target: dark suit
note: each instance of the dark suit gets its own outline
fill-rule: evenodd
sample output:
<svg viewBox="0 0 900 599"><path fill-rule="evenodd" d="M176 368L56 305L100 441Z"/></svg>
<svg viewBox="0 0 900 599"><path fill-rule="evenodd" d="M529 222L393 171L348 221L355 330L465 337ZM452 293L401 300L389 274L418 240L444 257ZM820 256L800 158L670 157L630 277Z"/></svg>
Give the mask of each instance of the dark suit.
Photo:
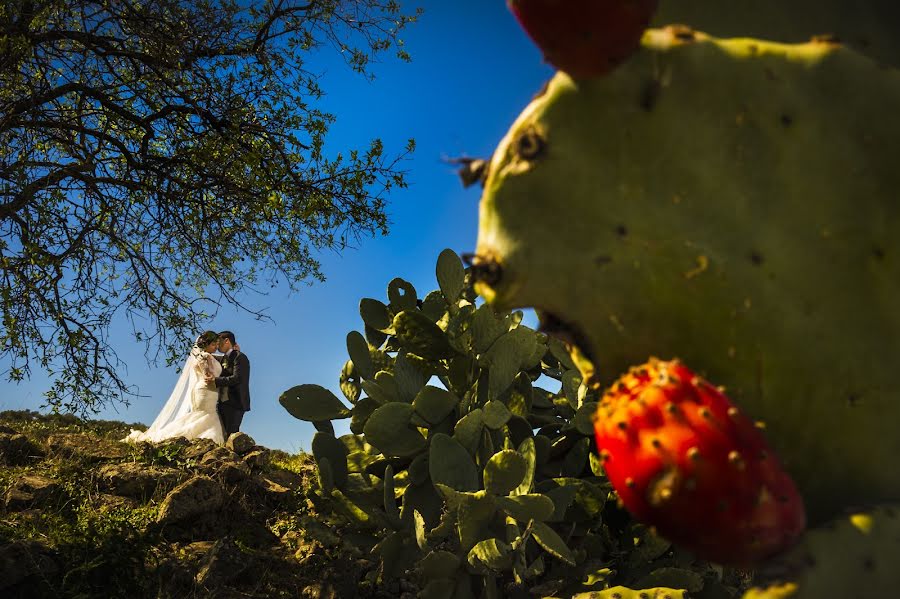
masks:
<svg viewBox="0 0 900 599"><path fill-rule="evenodd" d="M249 387L250 365L249 360L243 352L233 351L222 358L223 369L221 375L215 378L215 384L219 392L218 411L223 424L225 438L238 431L245 412L250 410L250 400Z"/></svg>

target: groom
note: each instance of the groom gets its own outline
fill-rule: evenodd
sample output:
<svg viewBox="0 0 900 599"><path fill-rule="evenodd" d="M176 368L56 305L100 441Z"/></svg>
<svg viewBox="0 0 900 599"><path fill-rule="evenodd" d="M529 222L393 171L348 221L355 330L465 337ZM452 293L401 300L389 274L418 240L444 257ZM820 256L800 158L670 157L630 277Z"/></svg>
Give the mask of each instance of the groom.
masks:
<svg viewBox="0 0 900 599"><path fill-rule="evenodd" d="M206 376L207 383L214 383L219 392L218 410L223 426L226 441L231 434L238 432L245 412L250 410L249 380L250 370L250 362L244 353L239 351L234 347L236 343L234 334L230 331L221 331L218 338L218 350L224 354L222 358L222 374L218 377Z"/></svg>

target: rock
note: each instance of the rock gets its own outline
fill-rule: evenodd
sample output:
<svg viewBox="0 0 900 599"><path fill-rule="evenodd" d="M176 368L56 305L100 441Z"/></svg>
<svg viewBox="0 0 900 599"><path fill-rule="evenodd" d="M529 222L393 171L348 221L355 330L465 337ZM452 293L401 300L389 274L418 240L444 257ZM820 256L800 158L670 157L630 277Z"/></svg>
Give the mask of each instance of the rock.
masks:
<svg viewBox="0 0 900 599"><path fill-rule="evenodd" d="M238 432L232 434L225 443L225 447L232 450L239 455L243 455L247 453L256 446L255 441L248 435L242 432Z"/></svg>
<svg viewBox="0 0 900 599"><path fill-rule="evenodd" d="M225 485L234 486L246 480L250 475L250 468L244 462L232 463L226 462L219 467L215 474L215 478L219 480Z"/></svg>
<svg viewBox="0 0 900 599"><path fill-rule="evenodd" d="M222 539L217 541L208 554L204 564L196 576L196 582L210 591L224 586L239 576L253 564L254 560L252 556L241 551L232 539Z"/></svg>
<svg viewBox="0 0 900 599"><path fill-rule="evenodd" d="M128 454L129 448L125 443L113 441L99 437L90 437L82 434L72 433L59 433L48 436L47 445L51 453L59 456L93 462L117 460L125 458Z"/></svg>
<svg viewBox="0 0 900 599"><path fill-rule="evenodd" d="M219 447L212 439L198 439L193 441L190 445L184 452L183 456L185 460L189 460L200 461L209 452Z"/></svg>
<svg viewBox="0 0 900 599"><path fill-rule="evenodd" d="M219 483L205 476L196 476L172 490L163 501L157 519L157 523L162 526L191 524L199 522L218 512L224 503L225 495L223 488Z"/></svg>
<svg viewBox="0 0 900 599"><path fill-rule="evenodd" d="M205 465L229 462L237 462L239 459L236 453L225 447L217 447L208 452L200 459L200 464Z"/></svg>
<svg viewBox="0 0 900 599"><path fill-rule="evenodd" d="M100 468L98 472L99 483L102 488L116 495L146 499L150 498L158 487L170 487L177 482L181 474L179 470L154 466L145 466L138 463L107 464Z"/></svg>
<svg viewBox="0 0 900 599"><path fill-rule="evenodd" d="M271 503L277 505L283 504L291 500L294 495L290 489L268 479L262 477L254 480L258 493L259 491L267 503Z"/></svg>
<svg viewBox="0 0 900 599"><path fill-rule="evenodd" d="M288 470L276 469L272 469L265 475L268 479L284 487L286 487L292 490L298 490L304 488L304 478L298 474Z"/></svg>
<svg viewBox="0 0 900 599"><path fill-rule="evenodd" d="M44 451L29 440L25 435L17 433L7 427L2 427L7 430L0 430L0 465L14 466L25 465L34 460L44 456Z"/></svg>
<svg viewBox="0 0 900 599"><path fill-rule="evenodd" d="M32 541L18 541L0 546L0 589L5 597L29 596L44 596L39 593L35 582L26 580L39 573L44 578L50 578L57 573L59 569L54 552L48 547L38 542ZM22 593L17 592L20 585ZM27 594L34 591L35 595Z"/></svg>
<svg viewBox="0 0 900 599"><path fill-rule="evenodd" d="M25 475L13 482L6 494L4 503L10 511L19 511L37 505L45 503L61 489L59 483L49 478L37 475Z"/></svg>
<svg viewBox="0 0 900 599"><path fill-rule="evenodd" d="M254 448L243 456L242 461L249 466L251 470L262 470L268 466L270 459L270 449L256 447Z"/></svg>

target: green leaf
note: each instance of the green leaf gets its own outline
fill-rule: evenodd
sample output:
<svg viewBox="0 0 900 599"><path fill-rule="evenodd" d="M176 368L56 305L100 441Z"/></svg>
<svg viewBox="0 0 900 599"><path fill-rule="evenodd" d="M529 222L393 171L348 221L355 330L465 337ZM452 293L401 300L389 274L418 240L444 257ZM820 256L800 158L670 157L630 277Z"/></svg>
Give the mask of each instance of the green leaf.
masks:
<svg viewBox="0 0 900 599"><path fill-rule="evenodd" d="M423 551L428 551L429 549L426 539L426 527L424 518L420 512L415 509L413 513L415 538L419 549Z"/></svg>
<svg viewBox="0 0 900 599"><path fill-rule="evenodd" d="M310 384L304 384L290 388L279 396L279 402L293 417L310 422L348 418L352 414L332 392L318 385Z"/></svg>
<svg viewBox="0 0 900 599"><path fill-rule="evenodd" d="M512 415L508 408L503 402L495 400L491 400L483 407L484 417L484 423L486 427L495 430L501 429L508 421Z"/></svg>
<svg viewBox="0 0 900 599"><path fill-rule="evenodd" d="M455 303L463 289L464 285L465 272L461 261L457 254L449 249L445 249L439 255L436 267L436 275L440 289L448 303Z"/></svg>
<svg viewBox="0 0 900 599"><path fill-rule="evenodd" d="M363 434L365 424L370 416L379 406L378 402L370 398L362 398L357 402L352 411L352 416L350 426L350 430L356 434Z"/></svg>
<svg viewBox="0 0 900 599"><path fill-rule="evenodd" d="M474 456L479 446L481 440L484 423L483 412L479 407L464 416L457 422L454 428L453 438L463 446L468 451L470 455Z"/></svg>
<svg viewBox="0 0 900 599"><path fill-rule="evenodd" d="M367 298L360 299L359 311L364 323L368 326L383 333L393 334L392 324L393 318L387 306L383 303L375 299Z"/></svg>
<svg viewBox="0 0 900 599"><path fill-rule="evenodd" d="M506 497L497 497L497 503L498 507L511 517L524 524L531 520L545 521L551 518L555 510L555 506L552 500L544 495L540 494L525 494Z"/></svg>
<svg viewBox="0 0 900 599"><path fill-rule="evenodd" d="M534 521L532 527L532 536L542 548L555 557L572 566L575 566L575 556L555 530L543 522L539 521Z"/></svg>
<svg viewBox="0 0 900 599"><path fill-rule="evenodd" d="M430 439L429 458L429 473L433 483L444 485L458 491L474 491L479 489L478 470L471 456L463 446L451 437L441 433L437 433Z"/></svg>
<svg viewBox="0 0 900 599"><path fill-rule="evenodd" d="M503 450L494 454L485 465L484 474L484 488L490 493L497 495L505 496L520 485L526 473L527 467L525 459L514 450Z"/></svg>
<svg viewBox="0 0 900 599"><path fill-rule="evenodd" d="M452 412L459 402L459 398L447 391L443 389L429 385L422 388L416 396L413 402L413 406L417 413L426 421L431 424L438 424Z"/></svg>
<svg viewBox="0 0 900 599"><path fill-rule="evenodd" d="M364 451L350 451L347 457L348 471L352 473L363 473L369 465L378 460L377 455Z"/></svg>
<svg viewBox="0 0 900 599"><path fill-rule="evenodd" d="M581 374L576 370L568 370L563 373L562 380L562 391L570 406L574 410L578 410L578 390L582 380Z"/></svg>
<svg viewBox="0 0 900 599"><path fill-rule="evenodd" d="M428 484L416 485L412 484L408 485L404 493L401 511L401 519L408 528L413 526L413 515L415 511L421 514L427 526L432 528L438 525L442 511L442 501L434 484Z"/></svg>
<svg viewBox="0 0 900 599"><path fill-rule="evenodd" d="M383 405L395 401L399 401L399 397L390 393L389 391L385 389L376 381L372 379L363 379L361 385L362 389L368 398L374 401L379 405Z"/></svg>
<svg viewBox="0 0 900 599"><path fill-rule="evenodd" d="M594 435L594 427L593 420L597 410L598 402L586 402L577 410L573 419L573 423L578 431L582 434L590 437Z"/></svg>
<svg viewBox="0 0 900 599"><path fill-rule="evenodd" d="M365 324L364 330L365 338L372 348L380 348L388 338L388 335Z"/></svg>
<svg viewBox="0 0 900 599"><path fill-rule="evenodd" d="M390 402L376 409L369 418L364 427L364 433L369 443L377 448L387 456L396 457L412 456L425 448L426 441L420 432L410 425L410 418L414 411L410 404L399 402Z"/></svg>
<svg viewBox="0 0 900 599"><path fill-rule="evenodd" d="M446 357L451 350L444 332L424 314L418 310L412 309L403 311L395 315L393 322L396 336L410 353L430 359L440 359Z"/></svg>
<svg viewBox="0 0 900 599"><path fill-rule="evenodd" d="M560 363L561 368L564 370L577 370L576 366L572 360L568 351L564 343L557 338L551 337L548 342L548 346L551 353Z"/></svg>
<svg viewBox="0 0 900 599"><path fill-rule="evenodd" d="M490 537L489 528L496 512L496 503L494 497L482 490L475 493L462 493L463 498L457 509L457 528L460 540L460 549L466 553L480 541Z"/></svg>
<svg viewBox="0 0 900 599"><path fill-rule="evenodd" d="M468 354L474 350L474 340L472 329L476 307L470 304L462 307L454 314L450 318L448 322L446 333L448 341L453 349L462 354Z"/></svg>
<svg viewBox="0 0 900 599"><path fill-rule="evenodd" d="M498 398L511 384L522 368L523 362L530 357L534 350L536 343L535 333L526 327L519 327L500 336L482 357L479 363L490 368L489 389L489 395L491 399Z"/></svg>
<svg viewBox="0 0 900 599"><path fill-rule="evenodd" d="M487 304L483 304L475 310L470 327L475 353L480 354L484 353L498 338L508 330L508 326L502 318L497 318L492 308Z"/></svg>
<svg viewBox="0 0 900 599"><path fill-rule="evenodd" d="M531 411L533 400L533 388L531 380L526 373L519 373L515 378L512 384L502 398L513 415L523 418L527 418Z"/></svg>
<svg viewBox="0 0 900 599"><path fill-rule="evenodd" d="M467 557L469 564L477 569L480 564L492 571L498 572L511 568L513 556L510 545L499 539L495 538L490 538L479 542L470 550Z"/></svg>
<svg viewBox="0 0 900 599"><path fill-rule="evenodd" d="M412 363L412 356L407 356L406 352L402 352L395 358L393 373L400 399L405 402L412 402L416 396L430 377L425 374Z"/></svg>
<svg viewBox="0 0 900 599"><path fill-rule="evenodd" d="M448 305L440 291L432 291L426 295L419 309L433 322L437 322L443 318L448 309Z"/></svg>
<svg viewBox="0 0 900 599"><path fill-rule="evenodd" d="M346 338L347 351L358 372L363 379L371 379L375 373L371 355L369 345L363 335L357 331L351 331Z"/></svg>
<svg viewBox="0 0 900 599"><path fill-rule="evenodd" d="M356 371L352 360L347 360L342 368L339 380L340 387L343 394L351 403L355 404L359 398L361 393L360 379L359 375Z"/></svg>
<svg viewBox="0 0 900 599"><path fill-rule="evenodd" d="M331 492L334 488L334 483L332 471L328 458L322 458L316 461L317 467L317 476L320 489L327 494Z"/></svg>
<svg viewBox="0 0 900 599"><path fill-rule="evenodd" d="M391 308L394 313L398 313L405 310L410 310L415 308L417 304L417 297L415 289L410 283L400 278L395 278L389 283L387 292Z"/></svg>
<svg viewBox="0 0 900 599"><path fill-rule="evenodd" d="M575 477L579 477L588 463L588 455L590 451L590 438L585 437L577 441L567 453L563 461L563 465L562 472L564 476Z"/></svg>
<svg viewBox="0 0 900 599"><path fill-rule="evenodd" d="M429 553L417 563L417 568L424 579L429 580L440 578L452 578L460 566L461 560L454 554L448 551L442 550L436 550Z"/></svg>
<svg viewBox="0 0 900 599"><path fill-rule="evenodd" d="M523 458L526 468L521 484L516 489L512 491L512 495L525 495L531 493L536 465L536 450L535 439L532 437L528 437L519 445L518 450L519 455Z"/></svg>
<svg viewBox="0 0 900 599"><path fill-rule="evenodd" d="M407 469L409 483L415 485L420 485L425 483L429 478L428 453L423 452L414 458Z"/></svg>
<svg viewBox="0 0 900 599"><path fill-rule="evenodd" d="M333 435L321 432L317 432L313 437L311 444L312 453L317 462L326 459L329 463L331 471L333 485L339 488L343 488L346 483L348 474L348 464L347 460L348 452L346 447L340 440L336 439Z"/></svg>
<svg viewBox="0 0 900 599"><path fill-rule="evenodd" d="M400 513L397 505L394 481L394 471L392 466L388 465L385 470L383 481L383 502L385 511L389 522L397 528L399 528L400 522Z"/></svg>

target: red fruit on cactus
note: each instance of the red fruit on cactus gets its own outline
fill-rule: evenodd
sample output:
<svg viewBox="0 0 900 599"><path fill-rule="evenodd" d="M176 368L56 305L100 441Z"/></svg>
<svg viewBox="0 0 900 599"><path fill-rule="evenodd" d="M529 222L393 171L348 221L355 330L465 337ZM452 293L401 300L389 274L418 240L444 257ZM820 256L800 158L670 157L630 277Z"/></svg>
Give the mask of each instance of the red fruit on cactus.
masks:
<svg viewBox="0 0 900 599"><path fill-rule="evenodd" d="M626 508L640 521L655 527L659 534L704 558L718 563L749 566L792 546L805 527L805 510L797 488L765 440L758 425L739 411L721 391L702 379L680 362L651 359L647 364L633 368L607 391L599 404L594 424L598 449L606 474Z"/></svg>
<svg viewBox="0 0 900 599"><path fill-rule="evenodd" d="M508 0L509 7L527 33L542 51L547 62L575 78L583 78L604 75L626 59L637 49L644 31L657 8L658 0Z"/></svg>

